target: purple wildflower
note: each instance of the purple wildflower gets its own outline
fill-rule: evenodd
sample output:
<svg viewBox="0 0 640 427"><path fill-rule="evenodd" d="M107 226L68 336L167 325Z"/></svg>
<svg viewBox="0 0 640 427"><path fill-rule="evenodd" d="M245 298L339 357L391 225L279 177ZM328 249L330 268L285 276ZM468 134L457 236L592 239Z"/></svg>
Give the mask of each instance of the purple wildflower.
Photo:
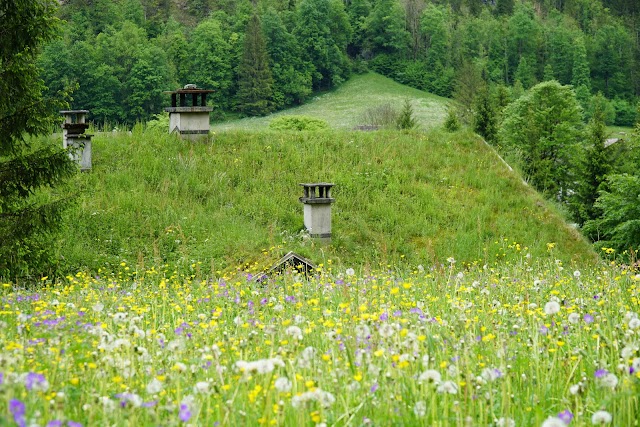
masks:
<svg viewBox="0 0 640 427"><path fill-rule="evenodd" d="M185 404L181 404L180 406L179 415L180 420L184 422L188 421L191 418L192 414L188 407L189 406Z"/></svg>
<svg viewBox="0 0 640 427"><path fill-rule="evenodd" d="M371 386L370 391L371 393L375 393L376 392L378 388L378 384L376 383L375 383Z"/></svg>
<svg viewBox="0 0 640 427"><path fill-rule="evenodd" d="M402 312L401 310L397 310L393 312L393 316L396 317L402 316Z"/></svg>
<svg viewBox="0 0 640 427"><path fill-rule="evenodd" d="M1 371L0 373L0 384L1 386L4 382L4 375Z"/></svg>
<svg viewBox="0 0 640 427"><path fill-rule="evenodd" d="M380 321L384 321L388 320L389 315L387 314L389 313L385 312L381 314L379 318Z"/></svg>
<svg viewBox="0 0 640 427"><path fill-rule="evenodd" d="M594 373L595 378L602 378L606 376L609 372L605 369L598 369L597 371L596 369L595 375Z"/></svg>
<svg viewBox="0 0 640 427"><path fill-rule="evenodd" d="M540 329L539 330L540 333L544 335L546 335L549 331L549 329L545 326L547 325L542 325Z"/></svg>
<svg viewBox="0 0 640 427"><path fill-rule="evenodd" d="M157 401L143 402L141 406L145 408L153 407L153 406L157 405L158 401L156 400Z"/></svg>
<svg viewBox="0 0 640 427"><path fill-rule="evenodd" d="M562 420L566 425L570 424L570 423L574 417L573 413L569 410L568 409L563 411L558 414L558 418Z"/></svg>
<svg viewBox="0 0 640 427"><path fill-rule="evenodd" d="M68 421L67 424L68 427L83 427L81 423L73 421Z"/></svg>
<svg viewBox="0 0 640 427"><path fill-rule="evenodd" d="M588 324L593 322L594 321L594 317L590 314L586 314L583 316L583 320Z"/></svg>
<svg viewBox="0 0 640 427"><path fill-rule="evenodd" d="M44 375L30 372L26 375L25 380L25 386L30 392L34 387L35 386L36 387L46 382Z"/></svg>
<svg viewBox="0 0 640 427"><path fill-rule="evenodd" d="M25 418L26 409L25 404L21 401L17 399L11 399L9 403L9 410L11 414L12 414L14 418L14 422L20 427L26 427L26 416Z"/></svg>
<svg viewBox="0 0 640 427"><path fill-rule="evenodd" d="M46 424L46 427L62 427L63 423L63 421L59 420L52 420Z"/></svg>

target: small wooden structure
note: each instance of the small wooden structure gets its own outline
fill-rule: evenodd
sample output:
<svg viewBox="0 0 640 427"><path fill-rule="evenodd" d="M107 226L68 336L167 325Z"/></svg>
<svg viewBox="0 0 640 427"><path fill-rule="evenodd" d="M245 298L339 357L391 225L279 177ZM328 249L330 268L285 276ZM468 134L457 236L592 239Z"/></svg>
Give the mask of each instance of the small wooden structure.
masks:
<svg viewBox="0 0 640 427"><path fill-rule="evenodd" d="M308 277L310 275L317 269L317 266L311 261L291 251L290 251L275 263L264 273L256 275L253 280L256 282L263 283L269 278L282 273L289 269L291 269Z"/></svg>

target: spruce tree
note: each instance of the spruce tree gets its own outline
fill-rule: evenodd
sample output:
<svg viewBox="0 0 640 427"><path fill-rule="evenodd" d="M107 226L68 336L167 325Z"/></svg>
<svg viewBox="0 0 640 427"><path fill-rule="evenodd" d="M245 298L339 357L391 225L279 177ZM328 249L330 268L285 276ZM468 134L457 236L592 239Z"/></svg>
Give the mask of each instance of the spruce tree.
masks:
<svg viewBox="0 0 640 427"><path fill-rule="evenodd" d="M496 14L505 16L509 16L513 13L514 7L514 0L496 0Z"/></svg>
<svg viewBox="0 0 640 427"><path fill-rule="evenodd" d="M42 272L52 266L54 250L53 237L61 222L65 202L45 198L39 190L59 184L77 170L65 152L49 143L36 143L33 136L44 134L52 128L54 116L52 103L43 101L43 92L45 88L36 65L36 56L43 43L52 40L56 33L57 23L55 16L57 0L0 0L0 20L3 24L0 33L0 183L0 276L9 278Z"/></svg>
<svg viewBox="0 0 640 427"><path fill-rule="evenodd" d="M268 55L259 17L255 13L249 20L245 37L243 54L239 72L240 77L238 94L239 110L243 113L250 116L264 115L274 111L273 90L274 80L269 66Z"/></svg>
<svg viewBox="0 0 640 427"><path fill-rule="evenodd" d="M583 108L585 108L590 99L591 89L590 71L587 56L586 49L583 38L578 38L575 44L575 48L573 57L572 76L571 84L573 85L576 92L576 95Z"/></svg>
<svg viewBox="0 0 640 427"><path fill-rule="evenodd" d="M578 186L570 202L574 218L578 224L583 225L586 221L598 219L602 211L596 206L596 201L609 172L611 164L605 144L606 140L605 108L606 99L599 93L594 99L593 113L587 128L587 145L584 156L579 167Z"/></svg>
<svg viewBox="0 0 640 427"><path fill-rule="evenodd" d="M403 108L396 122L396 128L403 130L408 130L413 129L417 127L417 122L413 116L413 108L409 99L405 99L404 103Z"/></svg>
<svg viewBox="0 0 640 427"><path fill-rule="evenodd" d="M487 142L496 142L498 126L497 128L496 111L489 92L486 88L480 91L476 99L474 113L474 118L473 122L474 126L474 131L483 137Z"/></svg>

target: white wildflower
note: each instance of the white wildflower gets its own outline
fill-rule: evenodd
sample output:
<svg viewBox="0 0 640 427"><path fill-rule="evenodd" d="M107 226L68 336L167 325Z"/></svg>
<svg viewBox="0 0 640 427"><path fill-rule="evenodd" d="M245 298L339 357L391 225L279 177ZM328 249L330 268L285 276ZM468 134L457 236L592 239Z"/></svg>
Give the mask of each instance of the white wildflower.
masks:
<svg viewBox="0 0 640 427"><path fill-rule="evenodd" d="M541 427L566 427L566 426L565 422L561 419L557 417L553 416L549 416L542 424Z"/></svg>
<svg viewBox="0 0 640 427"><path fill-rule="evenodd" d="M119 323L123 322L126 320L127 316L127 314L123 312L118 312L113 315L113 318L114 322Z"/></svg>
<svg viewBox="0 0 640 427"><path fill-rule="evenodd" d="M290 391L292 387L292 384L287 377L281 377L277 378L274 384L275 388L280 392L285 393Z"/></svg>
<svg viewBox="0 0 640 427"><path fill-rule="evenodd" d="M323 407L329 407L335 402L335 398L332 394L321 389L317 388L312 391L308 391L293 397L291 402L293 407L296 408L300 406L309 401L316 401L320 403Z"/></svg>
<svg viewBox="0 0 640 427"><path fill-rule="evenodd" d="M429 355L428 354L424 354L422 358L422 363L424 367L428 367L429 363L429 362L431 359Z"/></svg>
<svg viewBox="0 0 640 427"><path fill-rule="evenodd" d="M579 323L580 319L580 315L578 313L574 312L569 314L568 319L569 323L574 324L575 324Z"/></svg>
<svg viewBox="0 0 640 427"><path fill-rule="evenodd" d="M235 367L246 375L248 375L254 372L261 374L269 373L273 371L276 366L285 367L284 363L281 359L277 358L271 358L269 359L261 359L261 360L246 362L248 361L238 361L235 363Z"/></svg>
<svg viewBox="0 0 640 427"><path fill-rule="evenodd" d="M347 268L345 272L347 276L354 276L355 274L355 270L352 268Z"/></svg>
<svg viewBox="0 0 640 427"><path fill-rule="evenodd" d="M100 302L98 302L92 306L92 310L95 312L99 313L103 311L104 307L104 305Z"/></svg>
<svg viewBox="0 0 640 427"><path fill-rule="evenodd" d="M423 401L419 401L414 404L413 413L419 418L421 418L425 416L427 407L425 402Z"/></svg>
<svg viewBox="0 0 640 427"><path fill-rule="evenodd" d="M596 411L592 416L591 420L592 424L596 425L609 424L612 420L612 416L609 412L600 410L601 411Z"/></svg>
<svg viewBox="0 0 640 427"><path fill-rule="evenodd" d="M346 386L347 391L351 392L355 392L361 388L361 386L359 382L354 380Z"/></svg>
<svg viewBox="0 0 640 427"><path fill-rule="evenodd" d="M452 381L446 381L442 383L437 387L437 392L441 393L456 394L458 393L458 387L456 383Z"/></svg>
<svg viewBox="0 0 640 427"><path fill-rule="evenodd" d="M357 338L362 339L366 339L371 334L370 332L370 328L365 324L360 324L355 327L355 333Z"/></svg>
<svg viewBox="0 0 640 427"><path fill-rule="evenodd" d="M155 378L146 386L146 390L148 394L156 394L163 390L163 386L162 382Z"/></svg>
<svg viewBox="0 0 640 427"><path fill-rule="evenodd" d="M103 407L106 411L110 411L115 410L116 406L116 402L110 399L109 397L105 396L101 396L98 400L103 406Z"/></svg>
<svg viewBox="0 0 640 427"><path fill-rule="evenodd" d="M499 427L515 427L515 422L513 419L506 417L508 418L500 417L496 422L496 426Z"/></svg>
<svg viewBox="0 0 640 427"><path fill-rule="evenodd" d="M639 348L638 344L630 344L626 346L621 350L621 357L626 360L627 359L631 358L638 350L639 352Z"/></svg>
<svg viewBox="0 0 640 427"><path fill-rule="evenodd" d="M579 270L575 270L573 274L574 278L579 279L581 275L581 272Z"/></svg>
<svg viewBox="0 0 640 427"><path fill-rule="evenodd" d="M489 382L492 382L496 380L502 376L502 374L499 369L493 368L485 368L481 374L482 378Z"/></svg>
<svg viewBox="0 0 640 427"><path fill-rule="evenodd" d="M628 326L629 328L633 330L638 329L640 326L640 319L638 318L633 318L629 321Z"/></svg>
<svg viewBox="0 0 640 427"><path fill-rule="evenodd" d="M378 331L381 337L384 338L388 338L395 334L395 329L396 329L393 324L384 323L379 327Z"/></svg>
<svg viewBox="0 0 640 427"><path fill-rule="evenodd" d="M297 340L302 340L303 336L302 329L297 326L289 326L285 331L286 334Z"/></svg>
<svg viewBox="0 0 640 427"><path fill-rule="evenodd" d="M431 369L425 371L419 376L419 380L420 382L425 381L429 383L431 383L440 384L441 380L441 375L438 371Z"/></svg>
<svg viewBox="0 0 640 427"><path fill-rule="evenodd" d="M612 373L609 373L604 376L598 379L600 386L613 389L617 386L618 382L618 379L616 375Z"/></svg>
<svg viewBox="0 0 640 427"><path fill-rule="evenodd" d="M544 311L547 315L552 315L558 313L560 310L560 305L558 302L554 301L550 301L545 304Z"/></svg>
<svg viewBox="0 0 640 427"><path fill-rule="evenodd" d="M205 395L210 393L210 383L206 381L200 381L195 384L194 389L194 393L199 394L205 394Z"/></svg>

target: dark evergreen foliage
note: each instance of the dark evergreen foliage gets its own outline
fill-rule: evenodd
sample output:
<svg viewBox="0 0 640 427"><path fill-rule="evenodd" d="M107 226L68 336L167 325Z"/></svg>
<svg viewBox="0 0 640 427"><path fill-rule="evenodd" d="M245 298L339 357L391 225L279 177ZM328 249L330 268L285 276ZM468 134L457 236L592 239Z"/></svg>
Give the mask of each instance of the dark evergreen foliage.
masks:
<svg viewBox="0 0 640 427"><path fill-rule="evenodd" d="M483 137L487 141L491 143L496 142L498 129L497 124L497 117L496 110L488 90L486 89L481 90L476 100L473 119L473 123L474 131Z"/></svg>
<svg viewBox="0 0 640 427"><path fill-rule="evenodd" d="M239 72L238 109L243 113L250 116L263 115L270 113L274 110L273 94L273 79L268 61L268 55L259 17L255 13L250 19L245 37L242 61Z"/></svg>
<svg viewBox="0 0 640 427"><path fill-rule="evenodd" d="M417 122L412 114L414 114L412 105L410 99L405 99L402 109L397 119L396 124L396 128L403 130L408 130L416 128Z"/></svg>
<svg viewBox="0 0 640 427"><path fill-rule="evenodd" d="M600 209L595 205L599 192L604 190L603 184L611 169L611 160L606 145L605 105L606 101L602 95L598 95L594 100L594 107L592 116L588 125L586 134L587 142L584 157L578 166L577 183L575 191L570 198L570 205L575 221L581 226L587 221L597 219L601 214ZM599 236L588 236L595 239Z"/></svg>
<svg viewBox="0 0 640 427"><path fill-rule="evenodd" d="M61 105L43 101L42 94L45 89L36 66L36 56L42 44L54 38L58 22L54 16L57 2L53 0L1 0L0 5L0 21L4 23L0 31L0 151L0 241L0 276L14 278L18 276L41 273L52 267L55 260L53 237L60 224L64 205L62 201L49 199L38 194L40 189L58 185L77 170L66 153L50 145L34 143L33 137L48 132L54 123L53 110Z"/></svg>

